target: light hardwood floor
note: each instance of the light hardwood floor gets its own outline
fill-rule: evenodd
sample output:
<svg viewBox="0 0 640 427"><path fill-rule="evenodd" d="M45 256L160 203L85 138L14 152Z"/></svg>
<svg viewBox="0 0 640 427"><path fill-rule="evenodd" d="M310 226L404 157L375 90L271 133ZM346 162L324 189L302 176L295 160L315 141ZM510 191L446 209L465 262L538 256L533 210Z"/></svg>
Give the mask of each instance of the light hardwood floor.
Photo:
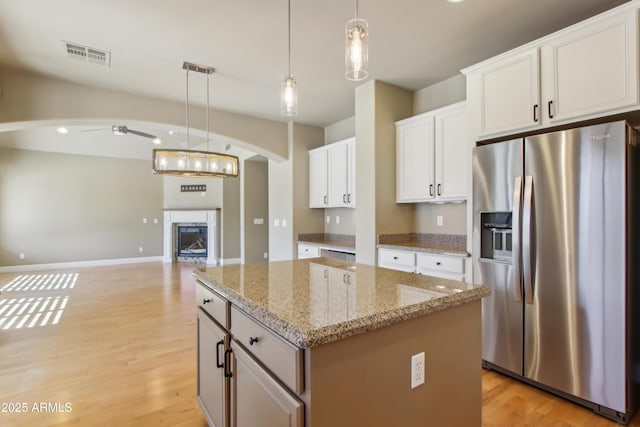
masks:
<svg viewBox="0 0 640 427"><path fill-rule="evenodd" d="M194 265L184 264L170 266L157 263L132 265L0 274L0 375L0 426L207 426L196 402L195 329L195 282L191 275ZM483 371L483 426L613 426L618 425L578 406L493 372ZM631 425L640 426L640 415L636 415ZM27 412L16 412L25 403Z"/></svg>

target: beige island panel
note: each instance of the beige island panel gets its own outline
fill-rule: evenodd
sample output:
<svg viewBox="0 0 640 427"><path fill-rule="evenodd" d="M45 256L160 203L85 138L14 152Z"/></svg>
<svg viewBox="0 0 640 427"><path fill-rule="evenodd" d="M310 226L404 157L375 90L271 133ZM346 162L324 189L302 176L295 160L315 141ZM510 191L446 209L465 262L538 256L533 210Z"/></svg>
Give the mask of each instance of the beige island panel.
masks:
<svg viewBox="0 0 640 427"><path fill-rule="evenodd" d="M292 393L304 404L304 425L308 427L375 426L481 426L481 298L489 293L486 287L370 266L320 258L319 259L227 266L197 271L195 277L226 298L236 307L303 352L303 388ZM425 383L411 389L411 355L425 352Z"/></svg>

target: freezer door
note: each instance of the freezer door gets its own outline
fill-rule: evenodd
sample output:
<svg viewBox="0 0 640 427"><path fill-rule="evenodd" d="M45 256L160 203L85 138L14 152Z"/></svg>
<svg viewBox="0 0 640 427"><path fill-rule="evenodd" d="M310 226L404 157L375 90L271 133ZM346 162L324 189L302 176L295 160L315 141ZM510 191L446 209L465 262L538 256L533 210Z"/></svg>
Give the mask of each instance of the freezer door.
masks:
<svg viewBox="0 0 640 427"><path fill-rule="evenodd" d="M625 392L625 176L626 128L624 122L619 122L525 138L525 182L523 206L523 271L525 287L525 376L553 388L622 412L626 409Z"/></svg>
<svg viewBox="0 0 640 427"><path fill-rule="evenodd" d="M518 249L519 235L517 231L519 219L522 166L523 162L522 149L522 139L475 147L473 157L473 282L488 286L491 290L491 294L482 300L482 356L485 360L522 376L523 316L519 262L514 263L513 258L518 259ZM504 255L509 253L503 245L507 235L512 243L512 257ZM510 234L503 223L507 215L513 227Z"/></svg>

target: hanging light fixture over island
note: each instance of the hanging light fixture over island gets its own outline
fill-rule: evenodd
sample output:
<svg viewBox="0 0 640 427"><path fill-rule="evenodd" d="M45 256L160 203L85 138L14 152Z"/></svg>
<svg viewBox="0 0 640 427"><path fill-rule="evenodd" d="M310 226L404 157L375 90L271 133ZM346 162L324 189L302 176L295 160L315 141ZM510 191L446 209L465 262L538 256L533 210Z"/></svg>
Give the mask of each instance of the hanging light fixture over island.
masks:
<svg viewBox="0 0 640 427"><path fill-rule="evenodd" d="M153 172L159 174L189 177L237 177L239 172L239 162L238 157L230 155L208 151L191 150L189 138L189 71L207 74L206 134L207 142L207 149L209 149L210 136L209 131L209 77L216 70L210 67L184 62L183 67L186 71L186 117L187 149L153 149Z"/></svg>
<svg viewBox="0 0 640 427"><path fill-rule="evenodd" d="M346 34L345 45L345 77L349 80L356 81L365 80L368 76L368 24L366 20L359 18L358 13L358 0L355 0L355 18L350 20L346 23L345 36Z"/></svg>

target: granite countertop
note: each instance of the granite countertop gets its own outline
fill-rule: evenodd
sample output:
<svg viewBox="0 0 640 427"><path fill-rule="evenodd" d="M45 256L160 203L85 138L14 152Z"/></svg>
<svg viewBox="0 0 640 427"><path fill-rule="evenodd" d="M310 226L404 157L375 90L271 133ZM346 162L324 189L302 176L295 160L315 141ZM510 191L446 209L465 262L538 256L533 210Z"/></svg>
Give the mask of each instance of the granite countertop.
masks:
<svg viewBox="0 0 640 427"><path fill-rule="evenodd" d="M310 244L317 246L339 248L349 249L355 251L355 236L349 235L326 233L317 233L313 234L298 234L298 243Z"/></svg>
<svg viewBox="0 0 640 427"><path fill-rule="evenodd" d="M434 234L408 233L404 234L397 234L379 235L377 248L404 250L454 256L465 257L470 256L466 249L466 236L462 235Z"/></svg>
<svg viewBox="0 0 640 427"><path fill-rule="evenodd" d="M309 348L389 325L443 310L479 299L489 294L489 289L483 285L471 285L461 281L455 281L330 259L321 258L263 263L202 268L194 272L195 277L289 342L300 348Z"/></svg>

